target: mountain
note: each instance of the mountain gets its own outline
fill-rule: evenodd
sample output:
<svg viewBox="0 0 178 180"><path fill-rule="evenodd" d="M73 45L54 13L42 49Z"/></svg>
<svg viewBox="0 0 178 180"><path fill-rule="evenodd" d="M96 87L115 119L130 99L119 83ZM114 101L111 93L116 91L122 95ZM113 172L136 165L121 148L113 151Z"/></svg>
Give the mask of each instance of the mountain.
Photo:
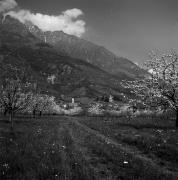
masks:
<svg viewBox="0 0 178 180"><path fill-rule="evenodd" d="M142 69L141 69L136 65L132 62L125 58L119 57L118 57L114 54L105 48L101 46L96 45L90 42L80 38L71 35L65 34L65 33L61 31L51 32L43 32L37 27L32 24L28 23L26 25L29 30L33 35L50 44L54 46L57 51L68 56L75 58L84 60L89 63L94 65L107 72L121 78L128 77L134 78L138 77L142 77L144 76L146 72Z"/></svg>
<svg viewBox="0 0 178 180"><path fill-rule="evenodd" d="M38 83L39 87L43 92L55 95L55 96L60 98L61 94L71 97L82 97L95 98L102 95L107 94L113 94L115 97L120 98L123 91L122 87L120 86L120 82L123 78L121 72L121 76L117 77L92 64L80 59L70 57L65 54L60 52L52 45L45 42L30 32L27 26L12 18L7 15L5 21L0 20L0 78L3 79L2 75L4 71L8 71L7 67L11 66L18 69L25 71L27 74L28 78ZM124 78L129 79L129 76L124 76ZM9 77L11 74L9 72Z"/></svg>

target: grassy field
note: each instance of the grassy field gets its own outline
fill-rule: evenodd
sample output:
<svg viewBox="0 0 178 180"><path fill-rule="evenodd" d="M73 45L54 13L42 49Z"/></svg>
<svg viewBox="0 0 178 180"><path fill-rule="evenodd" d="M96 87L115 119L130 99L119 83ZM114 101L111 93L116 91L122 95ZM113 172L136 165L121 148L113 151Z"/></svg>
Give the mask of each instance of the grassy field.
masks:
<svg viewBox="0 0 178 180"><path fill-rule="evenodd" d="M174 127L174 121L156 117L139 117L132 119L124 117L115 118L111 117L62 117L46 117L37 119L25 118L15 118L15 125L13 133L10 130L10 125L4 117L0 117L0 179L31 180L51 180L55 179L68 180L125 180L165 180L178 179L178 131Z"/></svg>

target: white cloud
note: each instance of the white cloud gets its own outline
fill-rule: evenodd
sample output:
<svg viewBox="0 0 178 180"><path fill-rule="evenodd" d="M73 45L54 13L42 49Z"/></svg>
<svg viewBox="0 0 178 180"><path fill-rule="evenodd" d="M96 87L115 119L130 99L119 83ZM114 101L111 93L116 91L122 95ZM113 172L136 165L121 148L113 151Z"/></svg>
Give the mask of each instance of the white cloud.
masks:
<svg viewBox="0 0 178 180"><path fill-rule="evenodd" d="M0 13L3 12L7 11L16 7L17 6L17 2L14 0L3 0L1 1L0 2Z"/></svg>
<svg viewBox="0 0 178 180"><path fill-rule="evenodd" d="M78 36L78 37L82 36L83 33L85 33L85 22L82 20L78 20L77 18L84 13L81 10L77 9L72 9L62 12L62 14L58 16L47 15L39 13L33 13L27 10L11 11L5 14L5 15L9 15L14 18L18 19L20 22L24 23L28 21L32 22L33 24L37 26L43 31L62 31L68 34Z"/></svg>
<svg viewBox="0 0 178 180"><path fill-rule="evenodd" d="M80 9L74 8L75 9L70 9L63 12L64 15L67 16L71 17L72 18L76 18L81 15L83 15L83 13Z"/></svg>
<svg viewBox="0 0 178 180"><path fill-rule="evenodd" d="M68 34L73 35L80 37L85 33L85 21L78 19L83 14L82 10L76 8L67 10L62 12L61 14L57 16L41 14L42 13L32 13L31 11L22 9L18 10L11 10L13 9L17 6L18 6L17 2L14 0L4 0L0 1L0 14L2 11L6 17L7 14L23 23L30 22L37 26L43 31L62 31Z"/></svg>
<svg viewBox="0 0 178 180"><path fill-rule="evenodd" d="M24 23L29 21L30 22L37 26L43 31L62 31L68 34L73 35L80 37L85 33L85 24L86 24L83 20L79 20L78 17L84 14L83 13L80 9L73 8L75 9L70 9L63 12L59 15L57 16L41 14L42 13L32 13L31 11L22 9L17 11L10 11L6 13L5 14L5 15L9 15L14 18L19 20L20 22Z"/></svg>

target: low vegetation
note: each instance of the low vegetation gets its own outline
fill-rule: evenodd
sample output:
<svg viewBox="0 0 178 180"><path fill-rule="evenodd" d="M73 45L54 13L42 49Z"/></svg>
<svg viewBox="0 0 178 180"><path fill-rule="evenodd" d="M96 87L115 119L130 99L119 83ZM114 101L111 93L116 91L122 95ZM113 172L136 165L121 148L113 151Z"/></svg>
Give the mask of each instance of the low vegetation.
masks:
<svg viewBox="0 0 178 180"><path fill-rule="evenodd" d="M64 179L68 180L103 179L126 179L130 180L134 179L153 180L159 179L162 180L166 179L169 180L178 178L178 158L178 134L174 127L174 119L170 120L154 117L142 116L132 119L124 117L89 117L83 116L79 117L49 116L38 117L34 119L30 117L19 117L14 118L15 123L13 132L9 130L9 126L8 119L4 117L0 117L0 160L0 179L44 179Z"/></svg>

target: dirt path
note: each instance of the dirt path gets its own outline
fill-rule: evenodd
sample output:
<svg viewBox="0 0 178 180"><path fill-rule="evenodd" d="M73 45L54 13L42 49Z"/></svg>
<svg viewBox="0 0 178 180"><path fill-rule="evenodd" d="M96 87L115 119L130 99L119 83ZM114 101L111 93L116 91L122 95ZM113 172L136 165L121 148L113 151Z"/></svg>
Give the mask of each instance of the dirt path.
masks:
<svg viewBox="0 0 178 180"><path fill-rule="evenodd" d="M132 171L139 170L140 167L142 172L142 174L140 171L140 175L145 177L144 178L145 179L173 179L177 180L178 178L178 174L176 174L163 167L161 167L152 159L147 157L138 150L134 149L130 147L119 143L110 138L107 137L99 132L88 127L87 126L80 123L77 118L73 117L66 117L69 122L73 124L74 125L69 127L71 128L72 126L72 131L74 135L74 137L76 136L76 132L74 131L78 131L78 136L76 137L76 141L82 141L79 139L83 139L83 142L79 142L81 143L86 142L86 138L92 137L93 139L90 143L89 141L89 146L92 146L92 142L94 144L96 144L92 147L97 149L100 146L104 146L100 149L99 153L103 153L105 157L106 156L112 156L112 152L115 157L106 157L112 159L114 165L122 166L122 168L118 167L118 171L120 169L125 170L130 172L132 168ZM154 173L156 174L152 177L154 178L148 176L150 172ZM135 167L135 162L137 162L138 167ZM110 150L111 148L111 153L107 152L109 148ZM122 161L122 163L118 162L115 161ZM80 137L80 135L82 136L84 137ZM88 153L89 151L85 152ZM109 160L108 163L110 163ZM122 157L117 157L120 156ZM148 177L146 178L147 175Z"/></svg>

